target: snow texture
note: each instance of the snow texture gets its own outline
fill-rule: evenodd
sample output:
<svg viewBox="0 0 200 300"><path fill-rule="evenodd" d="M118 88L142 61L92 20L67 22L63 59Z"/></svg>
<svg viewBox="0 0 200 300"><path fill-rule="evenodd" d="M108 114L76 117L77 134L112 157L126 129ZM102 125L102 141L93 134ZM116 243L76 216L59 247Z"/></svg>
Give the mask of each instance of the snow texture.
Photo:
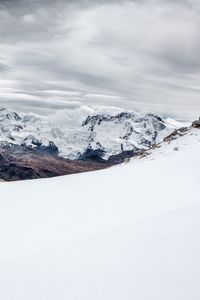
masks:
<svg viewBox="0 0 200 300"><path fill-rule="evenodd" d="M200 185L200 131L192 128L187 134L152 151L147 157L133 159L128 163L105 170L44 180L9 183L0 183L0 238L1 242L0 253L0 300L7 300L73 300L134 300L161 300L200 300L200 233Z"/></svg>

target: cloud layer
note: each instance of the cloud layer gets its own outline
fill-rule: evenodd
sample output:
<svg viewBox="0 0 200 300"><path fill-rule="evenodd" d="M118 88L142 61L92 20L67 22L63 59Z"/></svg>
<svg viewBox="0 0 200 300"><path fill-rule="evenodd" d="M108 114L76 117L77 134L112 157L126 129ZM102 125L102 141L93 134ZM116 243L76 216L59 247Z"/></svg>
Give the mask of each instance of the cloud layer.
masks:
<svg viewBox="0 0 200 300"><path fill-rule="evenodd" d="M185 118L195 118L200 112L200 37L199 33L200 19L200 3L196 0L166 1L168 0L108 1L77 0L65 1L39 0L35 1L23 0L5 0L0 2L0 103L7 106L20 105L30 110L36 107L57 109L65 107L78 107L82 105L112 105L141 110L152 110Z"/></svg>

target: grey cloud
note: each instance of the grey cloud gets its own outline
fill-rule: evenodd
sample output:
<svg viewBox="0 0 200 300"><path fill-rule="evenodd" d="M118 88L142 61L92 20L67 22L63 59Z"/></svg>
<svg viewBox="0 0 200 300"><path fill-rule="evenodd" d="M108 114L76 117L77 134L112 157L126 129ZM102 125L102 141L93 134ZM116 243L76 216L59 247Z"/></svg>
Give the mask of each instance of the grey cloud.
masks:
<svg viewBox="0 0 200 300"><path fill-rule="evenodd" d="M65 100L73 103L77 101L89 102L93 105L105 103L114 105L113 99L87 96L93 93L101 95L113 95L117 105L124 107L143 108L157 110L173 114L182 115L188 118L193 118L200 110L200 60L199 56L200 48L199 26L200 22L200 2L196 0L150 0L120 1L74 0L67 1L39 0L34 1L24 0L5 0L0 2L0 57L4 58L0 65L0 72L4 74L4 80L0 82L0 102L16 98L16 102L22 101L31 107L35 104L30 99L35 96L42 106L48 106L54 109L63 105L58 101ZM66 91L80 92L80 96L67 96ZM20 95L27 96L27 101L19 99ZM53 94L55 90L60 90L60 93ZM47 90L52 91L48 96Z"/></svg>
<svg viewBox="0 0 200 300"><path fill-rule="evenodd" d="M6 72L10 69L9 66L1 62L0 63L0 72Z"/></svg>

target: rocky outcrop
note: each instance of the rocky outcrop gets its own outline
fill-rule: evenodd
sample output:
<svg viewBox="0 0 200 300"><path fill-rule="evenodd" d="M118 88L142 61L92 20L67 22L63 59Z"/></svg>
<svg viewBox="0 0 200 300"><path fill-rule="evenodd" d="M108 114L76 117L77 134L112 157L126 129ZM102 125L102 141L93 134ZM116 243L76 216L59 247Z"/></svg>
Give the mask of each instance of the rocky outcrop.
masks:
<svg viewBox="0 0 200 300"><path fill-rule="evenodd" d="M20 145L7 142L0 142L0 149L9 150L9 151L13 151L13 153L17 152L21 152L22 154L27 152L32 153L34 153L48 155L58 156L59 152L58 147L51 141L50 141L47 146L42 144L34 145L27 145L24 143L23 143Z"/></svg>
<svg viewBox="0 0 200 300"><path fill-rule="evenodd" d="M112 164L110 165L115 165L123 163L127 161L131 158L141 155L144 151L142 150L134 151L136 150L126 150L128 151L123 151L120 153L115 155L111 155L107 161L107 163Z"/></svg>
<svg viewBox="0 0 200 300"><path fill-rule="evenodd" d="M134 148L130 150L122 150L120 153L111 155L108 159L106 159L104 158L105 154L105 151L101 148L93 149L90 147L86 149L86 151L79 156L78 160L89 161L100 163L108 164L112 166L113 165L119 164L125 162L126 160L143 153L143 150L142 150L135 148Z"/></svg>
<svg viewBox="0 0 200 300"><path fill-rule="evenodd" d="M200 117L199 120L195 120L192 124L193 127L196 128L200 128Z"/></svg>
<svg viewBox="0 0 200 300"><path fill-rule="evenodd" d="M170 141L175 140L179 137L181 137L187 133L189 129L189 127L182 127L182 128L174 130L172 133L163 139L164 142L172 142Z"/></svg>
<svg viewBox="0 0 200 300"><path fill-rule="evenodd" d="M81 154L80 155L78 159L78 160L87 161L91 161L100 163L104 163L107 162L103 157L105 153L105 151L100 148L98 149L87 148L85 152Z"/></svg>
<svg viewBox="0 0 200 300"><path fill-rule="evenodd" d="M84 122L83 120L82 126L90 125L89 130L90 128L91 132L93 131L95 126L98 125L98 126L101 125L102 122L111 122L120 123L128 120L132 120L135 118L135 114L133 113L123 112L115 115L101 114L94 115L92 116L88 116Z"/></svg>

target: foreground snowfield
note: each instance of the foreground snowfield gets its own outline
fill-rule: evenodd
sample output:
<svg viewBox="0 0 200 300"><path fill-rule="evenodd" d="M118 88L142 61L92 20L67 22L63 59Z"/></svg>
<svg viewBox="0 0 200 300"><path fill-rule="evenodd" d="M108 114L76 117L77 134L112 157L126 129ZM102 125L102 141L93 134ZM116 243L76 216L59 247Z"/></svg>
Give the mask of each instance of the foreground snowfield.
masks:
<svg viewBox="0 0 200 300"><path fill-rule="evenodd" d="M100 171L45 180L11 183L0 183L0 300L42 300L46 299L101 300L134 299L191 300L200 299L200 184L200 131L193 129L186 136L155 150L149 157L141 159L133 159L130 163ZM174 151L175 146L180 151Z"/></svg>

